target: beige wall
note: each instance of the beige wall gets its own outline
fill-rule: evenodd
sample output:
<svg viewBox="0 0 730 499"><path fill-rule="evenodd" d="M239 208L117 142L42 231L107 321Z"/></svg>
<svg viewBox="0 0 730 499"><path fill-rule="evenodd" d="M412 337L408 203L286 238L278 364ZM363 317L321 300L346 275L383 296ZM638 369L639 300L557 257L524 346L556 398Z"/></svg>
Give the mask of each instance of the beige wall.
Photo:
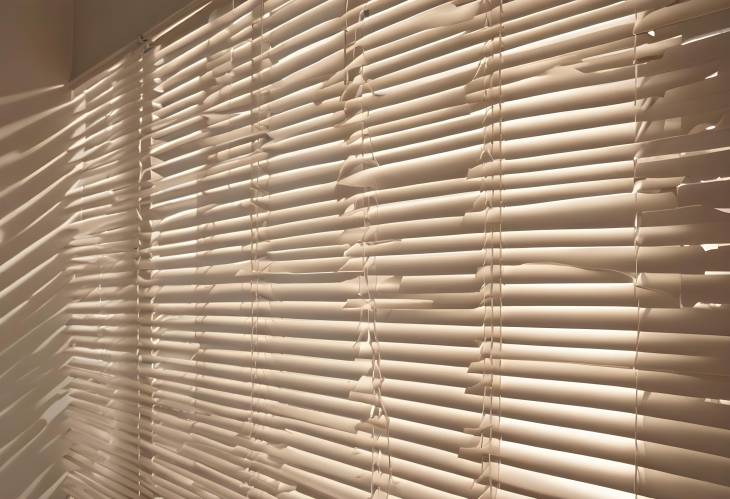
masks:
<svg viewBox="0 0 730 499"><path fill-rule="evenodd" d="M103 59L189 0L0 0L0 499L63 498L64 408L67 404L63 326L66 321L66 307L70 299L64 294L71 278L66 271L69 264L60 251L71 236L65 193L76 180L67 146L74 131L69 83L73 68L79 71Z"/></svg>
<svg viewBox="0 0 730 499"><path fill-rule="evenodd" d="M69 119L68 92L64 85L70 76L73 18L73 0L2 0L0 4L0 176L0 498L61 498L63 474L63 423L61 410L65 407L63 363L61 324L65 304L54 293L64 283L63 263L50 249L49 236L60 231L66 217L62 204L65 169L58 156L64 151L64 129Z"/></svg>
<svg viewBox="0 0 730 499"><path fill-rule="evenodd" d="M70 73L71 47L71 32L73 16L73 0L3 0L0 5L0 63L2 67L2 77L0 77L0 96L4 96L66 81Z"/></svg>
<svg viewBox="0 0 730 499"><path fill-rule="evenodd" d="M190 2L189 0L75 0L75 21L73 75L78 75L135 39L141 34Z"/></svg>

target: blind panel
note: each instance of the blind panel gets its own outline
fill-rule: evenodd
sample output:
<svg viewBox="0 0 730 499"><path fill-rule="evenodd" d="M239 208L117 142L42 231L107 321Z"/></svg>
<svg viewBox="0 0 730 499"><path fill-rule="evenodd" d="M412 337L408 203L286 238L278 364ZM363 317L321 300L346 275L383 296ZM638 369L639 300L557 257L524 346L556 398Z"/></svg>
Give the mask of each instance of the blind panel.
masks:
<svg viewBox="0 0 730 499"><path fill-rule="evenodd" d="M74 158L84 173L71 191L78 232L68 249L74 273L70 322L72 390L68 491L75 497L467 497L725 497L729 492L727 251L727 47L730 10L724 1L531 1L213 1L196 15L209 15L208 24L151 42L77 92L79 131Z"/></svg>
<svg viewBox="0 0 730 499"><path fill-rule="evenodd" d="M150 492L140 478L139 442L139 425L147 409L142 406L143 397L138 381L138 336L136 270L139 251L140 218L139 214L140 120L138 109L142 100L141 79L142 66L140 53L131 53L74 94L73 142L68 146L72 164L78 172L75 183L67 193L68 207L75 213L72 225L74 235L65 251L69 261L68 273L73 276L68 291L74 300L70 307L66 330L71 358L68 364L70 401L68 410L67 451L65 458L67 467L66 492L73 497L130 497Z"/></svg>

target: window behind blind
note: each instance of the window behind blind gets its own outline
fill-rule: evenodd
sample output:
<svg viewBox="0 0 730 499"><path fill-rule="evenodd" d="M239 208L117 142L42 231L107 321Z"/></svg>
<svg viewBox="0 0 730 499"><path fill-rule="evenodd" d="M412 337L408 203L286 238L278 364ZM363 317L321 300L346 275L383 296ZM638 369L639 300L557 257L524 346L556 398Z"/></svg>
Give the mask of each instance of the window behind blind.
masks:
<svg viewBox="0 0 730 499"><path fill-rule="evenodd" d="M203 26L182 22L77 89L76 186L69 192L75 235L69 247L72 303L67 328L72 356L67 491L72 497L295 498L605 497L724 498L730 494L730 336L729 166L730 3L710 0L562 1L231 0L206 4L193 17L209 16Z"/></svg>

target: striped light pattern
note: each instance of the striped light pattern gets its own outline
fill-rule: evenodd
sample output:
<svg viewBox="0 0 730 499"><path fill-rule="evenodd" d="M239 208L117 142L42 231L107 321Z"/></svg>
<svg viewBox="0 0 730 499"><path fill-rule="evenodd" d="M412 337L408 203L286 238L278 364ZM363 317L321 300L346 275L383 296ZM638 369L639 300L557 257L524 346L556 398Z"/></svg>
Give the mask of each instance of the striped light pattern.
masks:
<svg viewBox="0 0 730 499"><path fill-rule="evenodd" d="M210 2L75 90L73 154L78 179L67 195L74 237L64 250L70 263L69 373L71 378L66 490L74 498L501 498L730 498L730 44L730 3L722 0L230 0Z"/></svg>

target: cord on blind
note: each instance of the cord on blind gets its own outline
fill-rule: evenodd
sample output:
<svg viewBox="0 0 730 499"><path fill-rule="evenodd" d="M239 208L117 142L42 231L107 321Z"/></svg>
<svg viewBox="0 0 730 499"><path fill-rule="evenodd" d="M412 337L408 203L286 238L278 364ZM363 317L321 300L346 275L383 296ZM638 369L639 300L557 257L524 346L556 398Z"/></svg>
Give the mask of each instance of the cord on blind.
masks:
<svg viewBox="0 0 730 499"><path fill-rule="evenodd" d="M724 498L730 496L730 272L729 89L730 4L723 0L453 0L231 0L210 2L196 16L210 16L200 27L182 23L77 89L76 184L69 193L75 236L65 251L71 258L73 304L67 328L72 356L67 491L72 497L433 498Z"/></svg>

